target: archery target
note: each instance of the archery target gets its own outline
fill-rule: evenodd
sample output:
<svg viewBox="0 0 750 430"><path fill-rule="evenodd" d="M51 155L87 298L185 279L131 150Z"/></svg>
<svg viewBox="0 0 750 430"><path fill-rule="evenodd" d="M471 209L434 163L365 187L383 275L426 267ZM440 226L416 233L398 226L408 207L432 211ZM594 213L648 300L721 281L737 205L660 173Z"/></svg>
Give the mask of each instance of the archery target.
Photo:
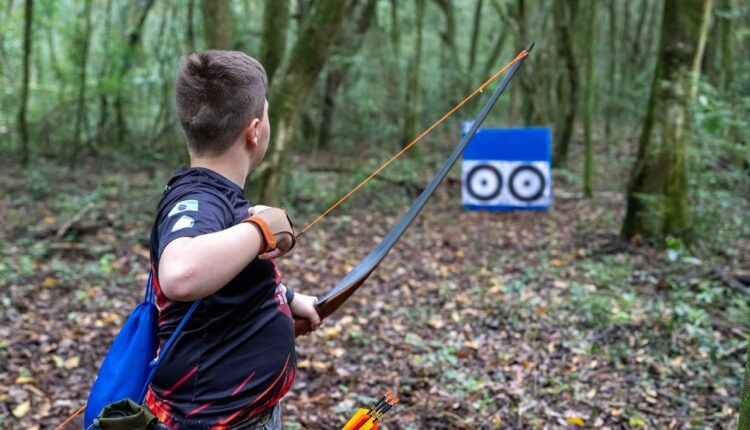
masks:
<svg viewBox="0 0 750 430"><path fill-rule="evenodd" d="M462 203L466 206L472 208L500 209L505 210L515 208L537 208L548 206L551 201L551 181L549 164L545 162L520 162L488 160L462 160Z"/></svg>
<svg viewBox="0 0 750 430"><path fill-rule="evenodd" d="M503 183L502 176L497 168L489 164L480 164L475 166L468 172L466 180L466 191L474 198L481 201L488 201L497 197L501 192Z"/></svg>
<svg viewBox="0 0 750 430"><path fill-rule="evenodd" d="M516 199L525 202L531 202L537 200L543 195L545 188L545 179L543 174L539 169L532 165L523 165L513 170L510 176L509 183L509 191Z"/></svg>
<svg viewBox="0 0 750 430"><path fill-rule="evenodd" d="M464 208L471 210L507 211L512 210L544 210L550 207L552 200L551 151L551 129L530 127L528 128L481 129L474 135L464 151L462 159L461 190L461 198ZM464 122L464 132L470 126L471 122Z"/></svg>

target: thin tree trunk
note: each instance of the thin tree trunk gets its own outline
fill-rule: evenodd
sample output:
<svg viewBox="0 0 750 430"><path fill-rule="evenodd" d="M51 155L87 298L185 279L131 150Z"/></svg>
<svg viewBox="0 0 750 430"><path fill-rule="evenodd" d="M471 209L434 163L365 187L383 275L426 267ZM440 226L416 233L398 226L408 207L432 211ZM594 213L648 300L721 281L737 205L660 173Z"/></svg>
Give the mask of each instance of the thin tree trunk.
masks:
<svg viewBox="0 0 750 430"><path fill-rule="evenodd" d="M663 14L660 46L657 67L636 161L633 167L627 198L627 209L622 230L623 237L659 238L668 235L687 236L690 226L687 181L687 156L691 113L690 108L697 90L697 81L705 43L712 0L666 0Z"/></svg>
<svg viewBox="0 0 750 430"><path fill-rule="evenodd" d="M126 48L120 60L120 65L118 70L117 83L115 94L115 106L117 137L118 146L124 147L128 128L124 110L125 82L125 78L131 66L133 57L140 41L142 29L151 8L155 0L146 0L137 3L138 9L135 25L126 33Z"/></svg>
<svg viewBox="0 0 750 430"><path fill-rule="evenodd" d="M609 76L609 89L607 99L607 105L605 111L605 144L608 153L615 144L611 141L612 127L612 123L616 109L615 101L619 99L618 76L617 64L619 56L617 50L617 42L619 35L617 13L617 0L609 0L609 22L610 24L608 41L609 43L609 68L608 72Z"/></svg>
<svg viewBox="0 0 750 430"><path fill-rule="evenodd" d="M376 0L369 0L363 6L356 19L356 29L339 35L336 45L341 46L340 53L344 60L327 68L320 125L317 143L314 149L328 147L336 103L336 95L340 86L344 81L352 62L347 60L359 51L368 29L376 11Z"/></svg>
<svg viewBox="0 0 750 430"><path fill-rule="evenodd" d="M85 96L87 80L88 55L91 30L91 0L85 0L83 13L84 17L84 26L83 33L80 40L80 59L78 79L79 83L79 88L77 100L77 106L74 137L74 145L80 147L82 134L87 122L87 116L85 100Z"/></svg>
<svg viewBox="0 0 750 430"><path fill-rule="evenodd" d="M559 34L558 39L560 55L564 61L568 83L568 91L567 96L563 102L563 118L555 145L553 157L553 163L557 166L565 166L569 150L569 145L573 132L576 114L579 88L578 77L578 69L575 58L571 31L574 27L578 8L576 0L562 2L555 2L554 10L556 14L555 21L557 25Z"/></svg>
<svg viewBox="0 0 750 430"><path fill-rule="evenodd" d="M524 125L530 125L534 123L535 119L535 108L533 103L534 95L533 97L534 87L532 84L532 77L529 71L531 68L526 72L519 75L519 85L518 89L515 93L520 93L521 105L521 109ZM517 0L516 20L518 28L518 40L517 44L522 46L528 42L528 27L526 9L526 4L525 0Z"/></svg>
<svg viewBox="0 0 750 430"><path fill-rule="evenodd" d="M643 53L641 51L641 44L643 37L646 32L645 24L648 16L648 0L642 0L638 8L636 9L640 11L636 27L633 33L630 56L630 63L638 65L642 64Z"/></svg>
<svg viewBox="0 0 750 430"><path fill-rule="evenodd" d="M272 206L278 206L283 161L292 139L300 108L312 90L320 72L326 61L331 47L352 0L344 0L336 2L317 2L312 5L310 16L306 21L291 53L289 64L283 76L276 79L271 89L269 106L272 134L265 168L260 179L262 186L261 201Z"/></svg>
<svg viewBox="0 0 750 430"><path fill-rule="evenodd" d="M99 141L105 141L105 134L108 133L109 103L107 95L107 91L102 91L100 87L99 96L100 108L97 133ZM103 51L108 55L110 54L109 49L110 49L109 36L111 32L112 18L112 0L107 0L105 8L106 19L105 22L103 46ZM103 61L99 72L100 82L110 73L110 62Z"/></svg>
<svg viewBox="0 0 750 430"><path fill-rule="evenodd" d="M398 4L397 0L390 0L390 25L389 38L391 43L391 47L394 53L394 57L400 58L401 47L400 44L400 27L398 13Z"/></svg>
<svg viewBox="0 0 750 430"><path fill-rule="evenodd" d="M589 21L586 38L588 46L588 57L586 67L586 74L585 78L586 84L586 100L584 114L584 147L585 151L584 158L583 180L584 192L585 197L592 197L593 155L592 128L594 105L595 82L594 67L594 63L596 56L596 45L594 39L596 23L597 13L596 7L598 0L591 0L589 8Z"/></svg>
<svg viewBox="0 0 750 430"><path fill-rule="evenodd" d="M218 49L231 50L233 47L233 38L231 12L229 0L203 0L204 28L204 35L208 49Z"/></svg>
<svg viewBox="0 0 750 430"><path fill-rule="evenodd" d="M472 30L470 47L468 55L468 62L467 70L470 75L473 70L476 62L476 56L479 36L481 29L483 0L477 0L474 12L473 23L473 30Z"/></svg>
<svg viewBox="0 0 750 430"><path fill-rule="evenodd" d="M194 20L195 0L189 0L187 5L186 32L186 37L187 47L189 52L195 52L196 48L195 39Z"/></svg>
<svg viewBox="0 0 750 430"><path fill-rule="evenodd" d="M289 24L290 10L290 4L288 0L266 0L264 12L260 61L264 65L269 81L272 81L277 69L281 64L285 54L287 30Z"/></svg>
<svg viewBox="0 0 750 430"><path fill-rule="evenodd" d="M720 82L719 88L733 96L735 93L730 91L734 80L735 70L735 48L734 43L735 31L735 23L739 14L738 7L736 0L721 0L721 9L722 13L719 18L722 22L720 38L721 65Z"/></svg>
<svg viewBox="0 0 750 430"><path fill-rule="evenodd" d="M33 0L25 0L25 6L24 29L23 52L23 75L21 95L21 102L18 114L18 130L21 142L20 153L21 164L24 168L28 166L30 158L29 139L28 133L27 114L30 74L30 63L33 45L32 38L33 8L34 4Z"/></svg>
<svg viewBox="0 0 750 430"><path fill-rule="evenodd" d="M416 0L416 30L415 52L410 65L407 80L408 84L405 101L405 109L406 109L404 126L402 134L402 146L406 145L409 141L415 137L421 111L421 99L420 70L422 61L423 31L423 19L426 2L425 0ZM413 150L409 152L411 156L419 157L419 152Z"/></svg>

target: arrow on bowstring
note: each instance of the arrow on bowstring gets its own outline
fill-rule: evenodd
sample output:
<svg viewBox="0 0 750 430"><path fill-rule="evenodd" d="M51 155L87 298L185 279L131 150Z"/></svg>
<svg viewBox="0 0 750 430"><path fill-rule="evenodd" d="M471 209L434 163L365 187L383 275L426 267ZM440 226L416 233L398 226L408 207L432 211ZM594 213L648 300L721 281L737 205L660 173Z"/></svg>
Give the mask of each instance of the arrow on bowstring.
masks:
<svg viewBox="0 0 750 430"><path fill-rule="evenodd" d="M298 237L307 231L316 223L399 156L453 113L472 97L483 90L494 79L507 70L506 74L472 125L437 173L407 211L378 244L338 282L334 288L317 300L314 306L322 321L334 312L360 287L378 266L415 219L462 153L502 94L517 71L534 46L533 41L528 47L519 53L517 57L429 128L352 190L340 199L320 216L302 230ZM295 317L294 324L296 336L308 334L312 330L309 320Z"/></svg>

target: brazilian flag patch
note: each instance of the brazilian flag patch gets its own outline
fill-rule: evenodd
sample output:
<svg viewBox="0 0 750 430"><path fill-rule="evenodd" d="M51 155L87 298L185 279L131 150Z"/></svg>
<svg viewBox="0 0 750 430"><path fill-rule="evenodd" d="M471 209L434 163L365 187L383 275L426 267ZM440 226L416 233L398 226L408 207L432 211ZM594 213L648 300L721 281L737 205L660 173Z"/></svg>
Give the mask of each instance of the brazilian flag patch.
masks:
<svg viewBox="0 0 750 430"><path fill-rule="evenodd" d="M199 204L198 200L190 199L192 200L184 200L177 203L175 205L171 210L168 215L169 218L177 214L190 211L197 212L199 208Z"/></svg>

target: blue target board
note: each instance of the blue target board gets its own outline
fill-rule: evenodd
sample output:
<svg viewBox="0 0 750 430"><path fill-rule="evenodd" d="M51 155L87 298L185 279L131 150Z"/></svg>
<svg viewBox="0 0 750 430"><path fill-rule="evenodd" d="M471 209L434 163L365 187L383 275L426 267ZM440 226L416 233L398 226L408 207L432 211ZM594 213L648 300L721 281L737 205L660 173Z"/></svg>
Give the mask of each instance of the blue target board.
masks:
<svg viewBox="0 0 750 430"><path fill-rule="evenodd" d="M468 145L463 153L462 166L462 205L469 210L509 211L514 210L544 210L549 208L552 202L551 149L551 130L547 128L515 128L513 129L479 129Z"/></svg>

